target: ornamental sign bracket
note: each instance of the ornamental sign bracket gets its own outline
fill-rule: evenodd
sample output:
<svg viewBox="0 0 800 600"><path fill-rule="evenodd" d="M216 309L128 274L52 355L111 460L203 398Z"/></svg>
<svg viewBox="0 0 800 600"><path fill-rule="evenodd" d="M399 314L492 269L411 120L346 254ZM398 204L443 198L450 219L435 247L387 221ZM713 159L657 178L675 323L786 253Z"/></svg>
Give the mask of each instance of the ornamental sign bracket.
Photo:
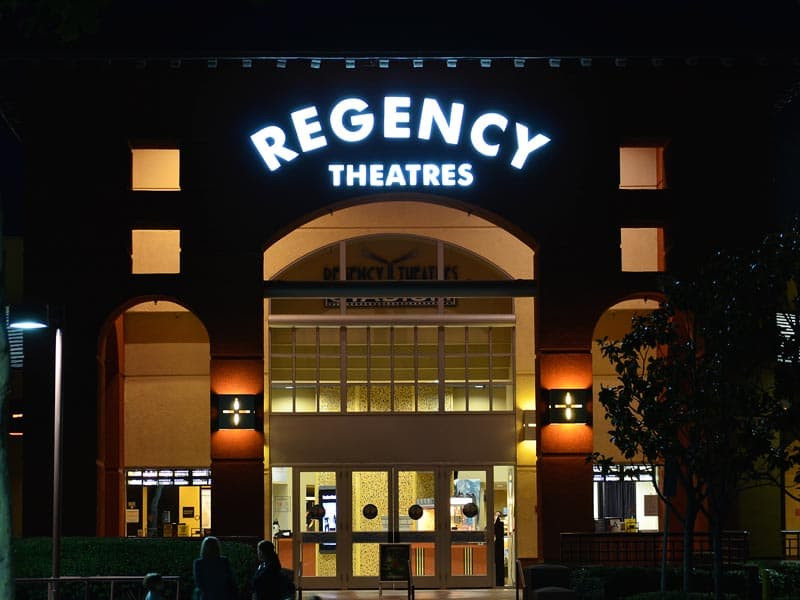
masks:
<svg viewBox="0 0 800 600"><path fill-rule="evenodd" d="M535 280L527 279L514 279L512 280L436 280L346 281L296 281L268 280L264 281L264 298L290 298L399 297L531 297L537 296L537 285Z"/></svg>

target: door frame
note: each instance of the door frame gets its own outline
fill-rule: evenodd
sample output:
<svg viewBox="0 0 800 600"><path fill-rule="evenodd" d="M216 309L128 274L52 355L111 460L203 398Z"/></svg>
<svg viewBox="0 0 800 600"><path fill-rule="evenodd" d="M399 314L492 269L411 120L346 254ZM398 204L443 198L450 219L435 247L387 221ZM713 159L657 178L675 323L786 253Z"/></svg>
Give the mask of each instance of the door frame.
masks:
<svg viewBox="0 0 800 600"><path fill-rule="evenodd" d="M303 537L321 539L325 535L318 532L310 534L300 529L306 513L301 508L305 501L305 490L300 486L301 473L322 472L334 473L337 498L336 532L332 536L336 543L336 576L302 576L302 586L306 589L374 589L379 583L377 576L353 576L353 518L352 473L362 471L386 472L388 476L388 531L384 532L386 542L395 542L399 533L399 471L434 472L435 511L436 527L431 536L435 545L435 573L430 576L414 577L414 586L421 588L492 588L494 580L494 568L491 517L494 513L493 474L492 465L434 465L407 464L377 465L291 465L294 492L293 529L296 533L293 542L293 567L296 571L303 559L302 551ZM452 533L450 527L450 498L452 471L479 471L485 473L484 501L486 516L485 528L475 533L485 541L485 575L453 575L451 559Z"/></svg>

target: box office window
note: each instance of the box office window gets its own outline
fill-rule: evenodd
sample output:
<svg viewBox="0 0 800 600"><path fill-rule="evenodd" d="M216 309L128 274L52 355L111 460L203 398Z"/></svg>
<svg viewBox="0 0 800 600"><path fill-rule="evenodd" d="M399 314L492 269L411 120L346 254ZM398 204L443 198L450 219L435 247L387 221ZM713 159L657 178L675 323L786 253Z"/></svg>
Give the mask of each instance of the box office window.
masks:
<svg viewBox="0 0 800 600"><path fill-rule="evenodd" d="M665 270L664 244L663 228L620 228L621 267L622 271L631 272L661 272Z"/></svg>
<svg viewBox="0 0 800 600"><path fill-rule="evenodd" d="M180 150L176 149L148 148L133 148L132 153L132 189L138 191L180 191Z"/></svg>
<svg viewBox="0 0 800 600"><path fill-rule="evenodd" d="M664 145L655 145L631 146L621 146L619 150L619 188L630 190L651 190L664 189L666 185L664 169Z"/></svg>
<svg viewBox="0 0 800 600"><path fill-rule="evenodd" d="M307 327L270 327L270 399L272 412L339 412L362 413L393 412L480 412L513 410L513 326L379 325L375 326Z"/></svg>
<svg viewBox="0 0 800 600"><path fill-rule="evenodd" d="M131 247L132 269L132 274L175 274L180 273L180 230L144 230L134 229L132 233Z"/></svg>

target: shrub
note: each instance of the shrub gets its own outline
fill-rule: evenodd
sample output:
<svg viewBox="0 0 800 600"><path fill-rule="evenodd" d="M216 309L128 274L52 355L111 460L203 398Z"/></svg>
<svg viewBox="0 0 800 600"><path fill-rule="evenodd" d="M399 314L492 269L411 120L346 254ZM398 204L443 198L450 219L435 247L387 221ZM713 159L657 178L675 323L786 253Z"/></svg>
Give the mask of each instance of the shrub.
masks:
<svg viewBox="0 0 800 600"><path fill-rule="evenodd" d="M180 576L180 596L188 597L194 587L192 568L194 559L199 556L201 539L171 538L62 538L60 571L62 576L133 576L142 577L149 572L158 572L165 576ZM20 538L12 542L15 577L20 578L50 577L51 573L51 538ZM256 568L256 550L249 544L222 540L222 552L230 561L241 599L249 599L251 592L250 580ZM17 598L21 600L46 598L46 584L21 584L17 586ZM84 598L84 584L66 583L61 585L64 600ZM108 583L91 583L89 596L100 599L107 598L110 587ZM115 584L115 596L120 587L141 592L141 581L129 584ZM173 582L165 582L165 599L174 598L175 588Z"/></svg>

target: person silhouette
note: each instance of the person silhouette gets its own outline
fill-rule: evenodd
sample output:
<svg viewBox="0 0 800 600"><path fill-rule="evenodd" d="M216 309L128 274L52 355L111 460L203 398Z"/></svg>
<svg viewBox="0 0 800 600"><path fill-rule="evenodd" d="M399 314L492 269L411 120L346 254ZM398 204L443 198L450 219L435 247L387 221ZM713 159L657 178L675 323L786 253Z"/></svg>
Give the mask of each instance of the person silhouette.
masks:
<svg viewBox="0 0 800 600"><path fill-rule="evenodd" d="M505 573L504 562L504 524L501 518L501 514L499 511L495 513L494 530L494 549L495 571L496 586L500 587L504 586Z"/></svg>
<svg viewBox="0 0 800 600"><path fill-rule="evenodd" d="M218 537L208 536L202 540L200 557L193 561L193 572L198 600L231 600L236 598L236 586L230 564L226 556L222 556Z"/></svg>
<svg viewBox="0 0 800 600"><path fill-rule="evenodd" d="M146 592L145 600L162 600L163 596L163 590L164 586L161 574L153 572L145 575L142 582Z"/></svg>

